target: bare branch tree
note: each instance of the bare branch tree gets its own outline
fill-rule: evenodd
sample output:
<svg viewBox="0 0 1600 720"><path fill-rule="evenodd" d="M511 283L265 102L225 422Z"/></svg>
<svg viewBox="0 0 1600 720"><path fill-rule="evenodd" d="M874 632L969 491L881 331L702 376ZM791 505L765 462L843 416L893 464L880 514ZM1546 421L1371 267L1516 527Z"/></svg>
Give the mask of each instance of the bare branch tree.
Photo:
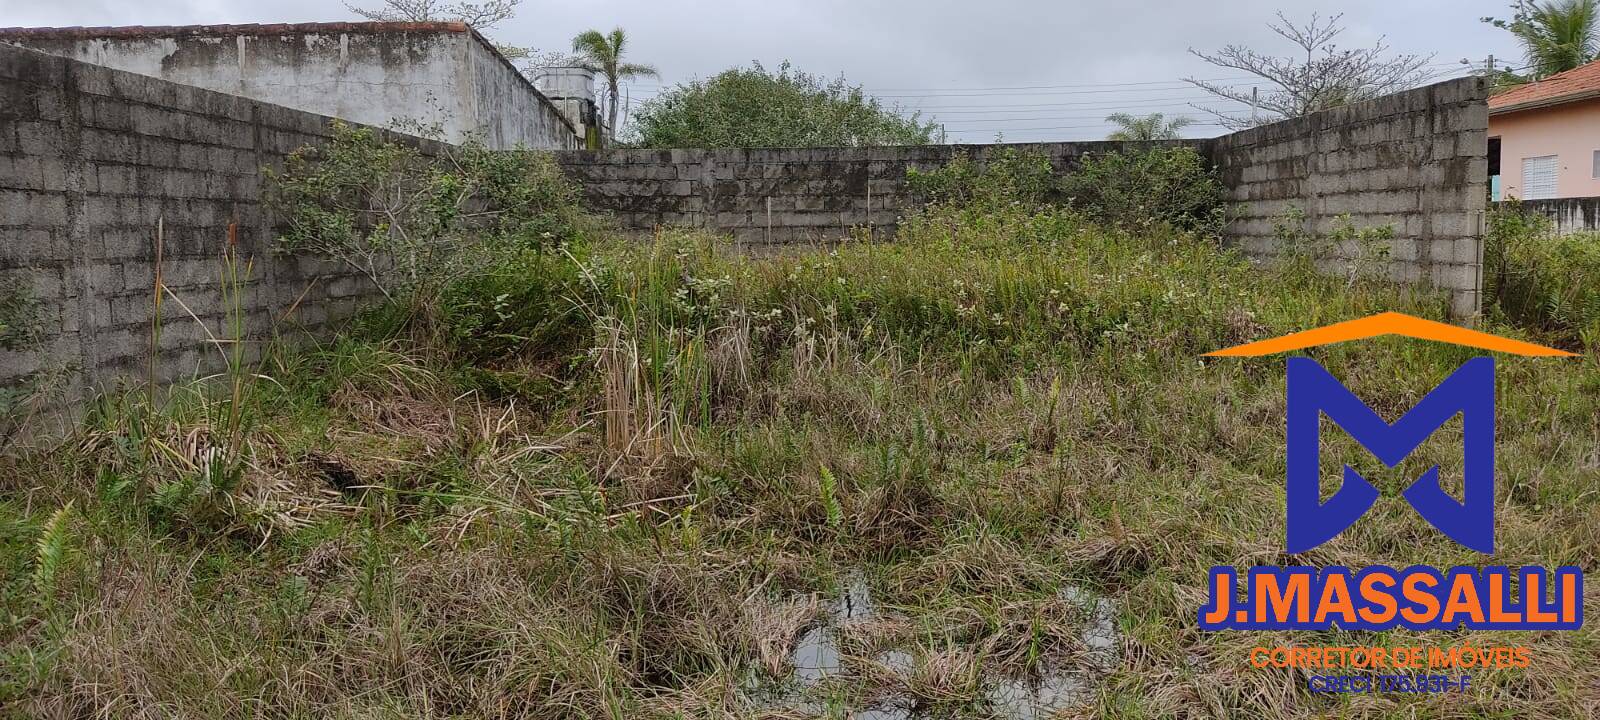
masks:
<svg viewBox="0 0 1600 720"><path fill-rule="evenodd" d="M488 0L482 3L458 2L447 2L443 0L383 0L384 6L377 9L365 9L346 4L350 11L371 21L386 22L462 22L482 32L486 31L515 15L521 0Z"/></svg>
<svg viewBox="0 0 1600 720"><path fill-rule="evenodd" d="M486 0L480 3L442 0L383 0L383 6L375 9L366 9L346 4L348 10L368 20L382 22L462 22L485 34L495 26L515 16L522 0ZM532 76L542 68L572 65L577 62L571 55L558 52L543 52L531 47L495 43L496 49L527 75Z"/></svg>
<svg viewBox="0 0 1600 720"><path fill-rule="evenodd" d="M1220 99L1253 107L1251 115L1228 112L1198 105L1193 106L1218 118L1219 123L1234 130L1369 99L1412 87L1430 77L1426 69L1433 57L1410 54L1389 55L1389 45L1382 37L1370 48L1343 49L1333 42L1345 29L1340 24L1342 13L1324 19L1315 12L1304 26L1289 21L1280 11L1277 23L1267 24L1273 32L1298 46L1304 55L1289 57L1269 56L1241 46L1229 45L1212 54L1190 49L1190 53L1215 66L1245 72L1261 79L1270 86L1254 97L1250 89L1190 77L1185 80Z"/></svg>

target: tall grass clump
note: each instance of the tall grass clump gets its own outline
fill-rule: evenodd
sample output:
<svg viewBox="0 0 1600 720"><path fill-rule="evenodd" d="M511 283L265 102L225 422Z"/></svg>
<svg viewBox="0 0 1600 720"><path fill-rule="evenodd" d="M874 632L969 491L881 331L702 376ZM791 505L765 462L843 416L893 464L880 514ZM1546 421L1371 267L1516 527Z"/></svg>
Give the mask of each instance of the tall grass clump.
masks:
<svg viewBox="0 0 1600 720"><path fill-rule="evenodd" d="M334 338L240 354L235 321L213 332L225 371L152 400L139 393L107 394L66 442L0 458L0 705L25 717L843 717L877 711L923 717L1214 717L1587 717L1597 703L1592 630L1505 637L1467 631L1215 633L1195 627L1212 565L1481 565L1396 498L1412 479L1435 465L1448 480L1460 473L1459 431L1447 426L1396 469L1383 466L1344 436L1325 435L1330 478L1348 462L1384 492L1369 516L1309 555L1282 555L1283 360L1208 358L1210 350L1388 310L1445 319L1446 296L1318 258L1259 266L1220 244L1202 215L1147 217L1138 202L1092 206L1083 193L1067 195L1046 162L1019 153L922 177L929 204L907 215L894 239L750 256L725 239L676 230L628 241L554 218L513 229L436 278L388 285L395 297ZM1592 506L1600 374L1592 360L1506 359L1500 363L1496 563L1595 566L1600 520ZM1473 692L1372 697L1307 692L1304 670L1242 668L1253 645L1528 645L1535 668L1473 668ZM1473 353L1463 348L1390 337L1307 350L1385 418L1398 417ZM1383 230L1336 230L1305 243L1367 245L1381 259ZM1493 313L1481 328L1535 339L1556 331ZM372 239L372 218L327 221ZM224 260L225 282L245 282L247 263ZM1017 710L1033 687L1045 706Z"/></svg>
<svg viewBox="0 0 1600 720"><path fill-rule="evenodd" d="M1485 253L1485 293L1488 307L1505 320L1543 332L1560 342L1591 349L1600 344L1600 289L1594 280L1600 276L1600 233L1556 234L1550 219L1513 201L1490 212Z"/></svg>

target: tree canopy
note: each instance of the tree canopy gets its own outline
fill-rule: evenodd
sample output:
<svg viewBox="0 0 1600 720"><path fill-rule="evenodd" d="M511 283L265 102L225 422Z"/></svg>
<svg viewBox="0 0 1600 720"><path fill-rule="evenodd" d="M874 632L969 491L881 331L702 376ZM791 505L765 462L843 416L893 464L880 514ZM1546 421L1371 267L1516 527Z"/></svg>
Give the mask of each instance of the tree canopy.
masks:
<svg viewBox="0 0 1600 720"><path fill-rule="evenodd" d="M1167 119L1163 113L1154 113L1143 116L1137 116L1127 113L1114 113L1106 117L1107 121L1117 125L1118 129L1109 134L1106 139L1116 141L1150 141L1176 139L1181 137L1180 131L1195 122L1192 118L1180 116Z"/></svg>
<svg viewBox="0 0 1600 720"><path fill-rule="evenodd" d="M775 73L754 62L750 68L731 68L709 79L679 84L646 103L634 116L632 140L643 147L789 147L905 145L928 144L936 139L937 124L923 122L917 114L903 115L897 107L887 107L841 77L829 81L794 69L785 61Z"/></svg>
<svg viewBox="0 0 1600 720"><path fill-rule="evenodd" d="M1600 59L1600 3L1595 0L1553 0L1547 3L1521 0L1512 5L1513 15L1509 20L1486 17L1482 20L1513 33L1523 49L1527 65L1524 69L1527 76L1536 79L1573 69Z"/></svg>

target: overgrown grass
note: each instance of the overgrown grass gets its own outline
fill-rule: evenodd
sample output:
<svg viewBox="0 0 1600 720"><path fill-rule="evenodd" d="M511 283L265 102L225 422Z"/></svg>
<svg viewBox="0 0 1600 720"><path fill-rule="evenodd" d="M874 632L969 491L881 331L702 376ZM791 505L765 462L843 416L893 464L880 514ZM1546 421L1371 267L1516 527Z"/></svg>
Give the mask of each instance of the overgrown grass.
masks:
<svg viewBox="0 0 1600 720"><path fill-rule="evenodd" d="M1351 462L1386 491L1376 510L1334 541L1296 559L1282 555L1283 360L1204 361L1203 351L1388 309L1441 318L1445 300L1427 292L1251 265L1204 239L1163 230L1104 231L1062 208L943 204L905 223L899 241L751 258L702 235L668 234L651 243L578 245L520 255L444 291L436 307L375 314L361 330L322 346L271 353L249 393L180 390L170 403L108 396L72 438L0 462L0 564L6 574L0 703L26 717L784 717L848 712L896 700L930 716L991 717L999 711L985 689L998 680L1074 672L1090 680L1075 717L1586 717L1600 700L1594 633L1200 633L1195 626L1208 567L1220 564L1480 564L1481 558L1439 535L1398 499L1399 490L1432 462L1459 473L1459 435L1448 428L1394 471L1377 466L1349 441L1334 442L1327 457ZM1500 360L1499 564L1596 567L1600 516L1594 509L1600 366L1583 360ZM1459 695L1345 697L1304 692L1306 672L1248 668L1251 645L1447 644L1528 644L1532 668L1475 671L1473 691ZM1386 340L1318 348L1311 353L1386 416L1396 417L1472 353L1421 341ZM871 590L878 614L841 632L844 672L798 691L814 704L763 703L751 687L787 683L792 646L822 619L819 605L858 575ZM1111 664L1083 640L1082 592L1114 601L1117 635ZM237 429L238 479L222 493L199 492L200 459ZM1489 331L1542 340L1541 331L1490 321ZM889 649L906 653L904 665L878 660Z"/></svg>
<svg viewBox="0 0 1600 720"><path fill-rule="evenodd" d="M1565 343L1592 349L1600 346L1600 289L1595 280L1600 277L1600 233L1589 232L1558 235L1553 230L1552 223L1542 215L1526 211L1514 202L1491 213L1486 248L1486 292L1492 300L1491 308L1507 321L1539 329Z"/></svg>

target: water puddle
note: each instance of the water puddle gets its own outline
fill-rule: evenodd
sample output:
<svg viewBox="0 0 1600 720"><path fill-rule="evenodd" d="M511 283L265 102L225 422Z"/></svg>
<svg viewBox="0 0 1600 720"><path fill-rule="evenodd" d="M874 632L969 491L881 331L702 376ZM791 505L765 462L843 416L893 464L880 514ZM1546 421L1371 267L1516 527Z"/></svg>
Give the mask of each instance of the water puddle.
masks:
<svg viewBox="0 0 1600 720"><path fill-rule="evenodd" d="M1086 653L1086 668L1023 679L998 677L985 679L983 697L996 717L1012 720L1039 720L1090 702L1100 678L1120 664L1120 635L1116 626L1117 612L1115 602L1073 585L1063 589L1058 597L1079 610L1084 620L1078 638ZM778 685L752 684L746 687L745 697L760 707L817 715L827 714L828 708L810 696L809 691L848 672L840 643L840 629L875 617L876 612L865 577L857 571L846 575L839 594L824 605L822 620L798 638L789 658L792 675ZM912 698L897 696L848 713L849 717L865 720L919 720L924 717ZM896 648L880 653L871 659L885 672L906 678L915 673L918 659L908 651Z"/></svg>
<svg viewBox="0 0 1600 720"><path fill-rule="evenodd" d="M1020 720L1032 720L1051 717L1061 710L1083 704L1089 700L1090 687L1086 681L1069 675L1045 676L1036 682L1011 679L1004 680L986 689L985 696L989 701L995 714L999 717Z"/></svg>
<svg viewBox="0 0 1600 720"><path fill-rule="evenodd" d="M1099 678L1113 670L1120 662L1120 634L1116 626L1117 610L1114 602L1077 586L1067 586L1060 591L1059 598L1083 612L1084 621L1078 638L1086 651L1088 670L1050 674L1031 680L1009 678L1000 680L986 689L985 694L997 716L1017 720L1035 720L1052 717L1061 710L1084 705L1092 701Z"/></svg>

